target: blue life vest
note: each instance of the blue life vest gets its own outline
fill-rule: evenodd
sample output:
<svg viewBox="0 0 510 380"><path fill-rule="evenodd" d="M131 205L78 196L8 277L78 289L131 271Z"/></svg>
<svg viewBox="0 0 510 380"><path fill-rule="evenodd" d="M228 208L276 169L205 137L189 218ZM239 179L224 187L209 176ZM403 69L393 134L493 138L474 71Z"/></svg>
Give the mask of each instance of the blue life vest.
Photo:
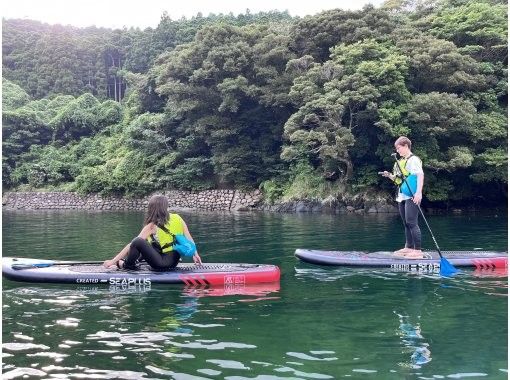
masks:
<svg viewBox="0 0 510 380"><path fill-rule="evenodd" d="M194 255L196 251L196 245L183 234L177 234L179 235L174 235L175 241L174 246L173 244L173 249L181 255L186 257L190 257Z"/></svg>
<svg viewBox="0 0 510 380"><path fill-rule="evenodd" d="M406 177L405 178L400 186L400 192L405 195L411 197L413 197L417 190L418 178L417 174L411 174Z"/></svg>

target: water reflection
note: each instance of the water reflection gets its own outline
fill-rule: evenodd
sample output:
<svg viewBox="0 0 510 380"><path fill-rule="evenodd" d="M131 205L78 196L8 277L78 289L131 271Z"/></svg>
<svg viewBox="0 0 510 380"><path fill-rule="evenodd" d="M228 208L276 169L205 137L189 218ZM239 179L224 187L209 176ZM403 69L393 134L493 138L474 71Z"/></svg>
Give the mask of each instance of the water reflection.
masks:
<svg viewBox="0 0 510 380"><path fill-rule="evenodd" d="M398 317L399 321L399 331L398 333L401 338L402 342L407 349L403 352L411 351L410 362L401 364L405 366L409 364L411 368L416 369L421 368L421 366L431 361L431 353L429 349L429 344L425 342L424 338L421 333L420 324L415 322L411 323L409 316L406 316L395 313Z"/></svg>
<svg viewBox="0 0 510 380"><path fill-rule="evenodd" d="M152 378L159 373L174 374L171 376L194 377L183 373L171 371L163 365L154 364L148 372L105 370L91 366L84 368L56 365L86 357L95 358L94 362L101 363L107 360L113 363L135 362L146 355L158 355L173 362L197 358L194 352L257 349L257 345L246 342L241 339L211 339L203 337L206 330L229 329L229 321L236 321L224 312L226 307L232 308L236 302L270 302L281 289L278 283L247 285L240 287L172 287L157 285L150 289L137 287L64 286L64 290L52 285L27 286L16 286L4 291L4 311L14 304L26 305L26 309L21 315L5 314L4 331L10 331L11 335L4 335L3 352L5 360L21 353L26 360L37 359L38 363L32 363L31 368L20 366L15 368L7 364L3 366L4 378L8 379L26 376L86 377L111 379L116 378L127 378L141 379ZM34 330L30 323L36 314L42 316L36 321L44 327L44 331ZM206 307L200 301L209 297L226 299ZM215 359L209 363L220 365L221 359ZM205 320L195 316L205 314L210 316ZM98 328L95 332L83 333L90 330L92 326ZM217 370L201 368L206 372L212 373ZM48 359L55 364L48 365ZM52 336L50 341L44 336ZM44 341L50 345L40 344Z"/></svg>

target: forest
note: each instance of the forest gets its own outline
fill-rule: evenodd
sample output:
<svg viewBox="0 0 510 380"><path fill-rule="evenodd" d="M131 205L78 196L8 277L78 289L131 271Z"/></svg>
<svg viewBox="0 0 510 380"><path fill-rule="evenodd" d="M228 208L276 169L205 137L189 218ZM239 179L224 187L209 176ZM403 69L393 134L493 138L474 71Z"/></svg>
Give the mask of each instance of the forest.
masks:
<svg viewBox="0 0 510 380"><path fill-rule="evenodd" d="M507 2L499 0L388 0L380 7L367 6L360 11L330 10L307 17L292 17L286 12L204 15L174 20L164 13L157 27L143 30L136 28L118 30L51 25L29 20L4 19L2 29L3 66L2 93L2 181L4 190L59 190L137 197L162 189L206 190L226 188L261 189L268 201L337 198L349 194L393 193L393 184L376 173L393 167L393 141L403 134L413 141L412 151L422 159L425 173L424 202L438 206L499 205L507 204L508 142L507 95L508 55L507 32Z"/></svg>

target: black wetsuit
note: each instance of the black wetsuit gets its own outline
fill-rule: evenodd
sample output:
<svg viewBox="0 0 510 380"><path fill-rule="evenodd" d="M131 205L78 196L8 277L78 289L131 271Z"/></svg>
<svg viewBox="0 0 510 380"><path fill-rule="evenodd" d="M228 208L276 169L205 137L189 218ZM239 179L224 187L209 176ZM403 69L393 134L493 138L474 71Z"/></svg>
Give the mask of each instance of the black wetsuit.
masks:
<svg viewBox="0 0 510 380"><path fill-rule="evenodd" d="M421 231L418 222L419 210L418 206L414 203L412 199L407 199L398 203L399 211L405 226L405 230L406 242L405 247L417 250L421 250Z"/></svg>
<svg viewBox="0 0 510 380"><path fill-rule="evenodd" d="M180 259L180 253L173 251L163 254L157 251L147 240L137 237L131 243L128 255L126 257L124 264L124 268L135 268L138 260L142 258L153 268L157 270L174 268L178 263Z"/></svg>

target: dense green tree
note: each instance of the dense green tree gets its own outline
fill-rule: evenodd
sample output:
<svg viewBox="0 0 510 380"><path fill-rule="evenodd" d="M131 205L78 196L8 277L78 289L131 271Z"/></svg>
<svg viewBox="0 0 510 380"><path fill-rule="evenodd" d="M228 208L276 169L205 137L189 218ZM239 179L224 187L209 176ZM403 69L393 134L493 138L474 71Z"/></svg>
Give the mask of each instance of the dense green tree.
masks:
<svg viewBox="0 0 510 380"><path fill-rule="evenodd" d="M277 160L282 123L288 116L288 91L292 78L285 71L286 62L293 56L284 44L286 37L281 35L282 29L275 30L265 26L253 26L239 27L224 25L203 28L192 43L179 46L172 52L159 58L158 64L154 69L158 93L168 99L166 113L173 124L179 124L174 134L185 136L190 134L196 136L193 142L201 147L195 152L185 153L183 157L198 157L206 166L213 165L216 185L256 185ZM203 172L208 173L210 169L204 168Z"/></svg>
<svg viewBox="0 0 510 380"><path fill-rule="evenodd" d="M432 35L451 41L458 47L467 47L466 51L472 52L473 56L481 60L497 63L507 60L508 8L507 3L494 4L490 1L467 1L457 6L446 6L437 13L427 20L427 25L425 25Z"/></svg>
<svg viewBox="0 0 510 380"><path fill-rule="evenodd" d="M319 62L323 62L329 59L330 49L335 46L342 43L346 44L350 44L372 38L376 38L382 35L387 35L393 31L399 24L399 20L387 12L369 5L358 11L345 11L338 9L325 11L313 16L307 16L296 23L292 29L291 36L291 48L295 51L298 56L310 55Z"/></svg>
<svg viewBox="0 0 510 380"><path fill-rule="evenodd" d="M50 164L41 164L61 157L57 151L57 147L79 140L84 137L96 134L111 125L119 123L122 118L122 110L119 104L110 100L101 102L91 95L87 93L76 99L69 95L63 95L50 99L35 100L27 102L28 98L16 85L4 80L4 94L11 96L7 102L2 113L2 148L3 178L4 184L10 185L23 183L27 178L33 178L28 182L32 185L45 183L56 184L59 178L67 182L72 174L62 176L52 175L46 170L47 175L35 176L30 177L27 173L36 173L35 167L40 167L41 174L45 169L59 171L51 168ZM19 170L15 170L16 167L23 167ZM34 168L29 170L31 164Z"/></svg>
<svg viewBox="0 0 510 380"><path fill-rule="evenodd" d="M4 77L23 87L30 95L36 98L41 98L49 95L66 94L77 96L85 92L90 92L101 97L106 97L105 69L102 61L100 49L110 37L111 31L104 29L92 28L80 29L67 26L43 24L35 21L25 20L3 20L3 71Z"/></svg>
<svg viewBox="0 0 510 380"><path fill-rule="evenodd" d="M322 172L325 177L340 178L340 182L344 183L352 179L354 167L351 152L357 140L357 136L363 135L367 137L374 133L374 123L377 119L378 107L384 112L390 106L394 107L406 102L410 95L405 86L405 78L407 71L407 60L396 48L373 40L349 45L340 44L331 53L331 60L321 64L313 63L310 56L289 62L289 67L301 67L308 65L308 69L304 75L296 79L291 90L291 95L300 110L290 117L285 126L285 135L288 141L282 152L282 158L288 161L305 159ZM369 156L369 151L364 155Z"/></svg>
<svg viewBox="0 0 510 380"><path fill-rule="evenodd" d="M3 78L2 81L2 110L12 110L20 107L26 104L30 101L30 96L19 86Z"/></svg>
<svg viewBox="0 0 510 380"><path fill-rule="evenodd" d="M261 186L271 199L336 196L356 192L389 191L391 184L376 174L394 163L389 154L396 136L408 135L414 143L413 149L423 160L426 176L425 202L500 202L507 197L508 86L507 81L507 3L500 0L388 0L379 8L369 6L359 11L331 10L303 18L292 18L285 12L204 15L174 20L164 13L157 28L116 30L49 25L29 20L3 20L3 183L5 187L61 188L92 192L140 195L160 188L203 189L233 186L237 188Z"/></svg>

